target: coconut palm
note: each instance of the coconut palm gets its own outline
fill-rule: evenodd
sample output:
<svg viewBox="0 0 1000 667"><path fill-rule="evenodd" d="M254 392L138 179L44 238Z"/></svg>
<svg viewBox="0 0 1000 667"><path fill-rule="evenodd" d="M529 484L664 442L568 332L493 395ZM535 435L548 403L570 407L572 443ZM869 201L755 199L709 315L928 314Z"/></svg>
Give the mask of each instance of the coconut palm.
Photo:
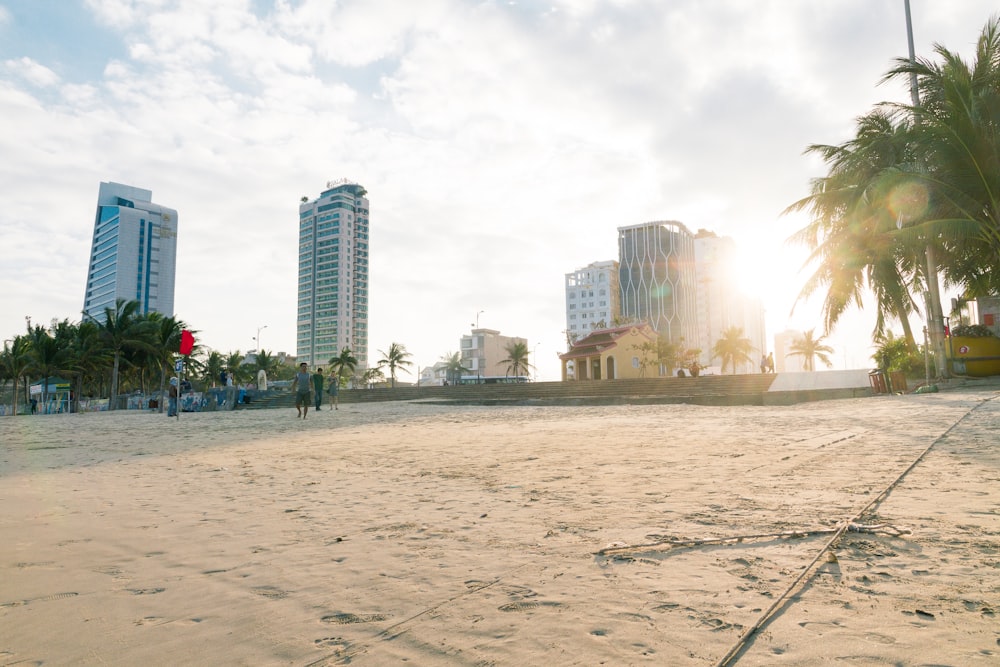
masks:
<svg viewBox="0 0 1000 667"><path fill-rule="evenodd" d="M337 356L331 358L328 364L338 379L345 377L351 377L355 372L358 362L349 348L345 346Z"/></svg>
<svg viewBox="0 0 1000 667"><path fill-rule="evenodd" d="M235 351L230 351L224 358L224 366L228 369L228 373L232 375L234 386L248 379L248 368L244 366L245 356L239 349Z"/></svg>
<svg viewBox="0 0 1000 667"><path fill-rule="evenodd" d="M123 355L127 352L152 349L154 347L150 340L151 323L139 314L140 305L138 301L129 301L118 297L115 308L105 307L104 320L100 325L101 333L105 344L113 354L113 366L112 370L109 409L114 411L117 402L120 368Z"/></svg>
<svg viewBox="0 0 1000 667"><path fill-rule="evenodd" d="M378 367L386 367L389 369L391 381L391 387L396 387L396 375L397 369L409 372L406 367L412 365L412 362L407 359L413 355L408 352L403 344L393 342L390 345L388 352L378 351L384 356L378 363Z"/></svg>
<svg viewBox="0 0 1000 667"><path fill-rule="evenodd" d="M790 344L790 352L785 356L803 356L805 371L815 371L815 360L818 359L829 368L833 366L829 355L833 353L833 348L823 343L825 336L815 337L815 329L810 329Z"/></svg>
<svg viewBox="0 0 1000 667"><path fill-rule="evenodd" d="M1000 292L1000 114L997 101L1000 94L1000 17L994 17L984 27L977 42L975 57L971 64L939 44L934 49L937 59L898 59L895 67L884 76L886 80L916 76L920 101L915 106L893 105L897 112L915 116L913 143L921 168L913 175L929 190L933 204L925 217L916 221L914 232L939 241L943 246L942 269L947 281L964 286L974 295Z"/></svg>
<svg viewBox="0 0 1000 667"><path fill-rule="evenodd" d="M73 411L79 411L79 402L84 393L88 378L97 378L111 360L110 352L103 342L99 325L91 320L84 320L73 328L73 339L70 345L71 352L67 372L76 382L76 387Z"/></svg>
<svg viewBox="0 0 1000 667"><path fill-rule="evenodd" d="M530 353L526 342L520 341L513 341L504 348L508 357L498 362L506 365L506 375L516 377L529 374L531 366L529 362Z"/></svg>
<svg viewBox="0 0 1000 667"><path fill-rule="evenodd" d="M733 374L736 374L737 366L753 362L751 356L753 349L750 339L746 337L742 327L733 326L724 330L721 337L717 340L712 349L712 357L720 359L723 374L728 366L732 367Z"/></svg>
<svg viewBox="0 0 1000 667"><path fill-rule="evenodd" d="M790 206L785 212L809 210L813 218L808 225L791 237L791 241L809 246L812 252L806 264L816 268L801 290L797 303L824 287L826 293L823 305L825 331L831 331L845 311L852 306L861 308L866 286L875 296L876 321L873 337L884 336L890 318L899 319L908 342L915 344L908 317L916 310L910 290L922 272L923 244L899 236L897 226L901 214L899 193L904 191L909 179L900 167L913 162L909 125L904 122L895 123L887 111L877 110L858 119L855 138L837 146L811 145L806 152L819 154L829 166L828 176L813 181L811 194ZM897 217L890 212L896 207Z"/></svg>
<svg viewBox="0 0 1000 667"><path fill-rule="evenodd" d="M201 362L201 372L200 376L206 390L211 387L214 387L219 378L222 371L225 367L225 360L221 353L213 350L209 352Z"/></svg>
<svg viewBox="0 0 1000 667"><path fill-rule="evenodd" d="M936 59L899 59L883 79L916 76L920 100L912 105L884 103L858 121L857 137L839 146L811 146L808 151L821 154L830 167L828 176L813 183L812 195L792 205L791 210L810 209L814 220L793 238L811 246L818 268L803 289L803 297L824 286L827 290L823 319L827 333L845 309L860 304L864 286L874 290L877 305L876 340L885 335L887 315L899 318L911 350L916 348L907 316L915 310L911 293L928 290L935 301L931 310L940 313L934 285L939 268L947 282L962 287L967 295L975 296L1000 292L1000 113L996 112L1000 89L1000 18L989 20L978 41L975 58L970 64L938 44L935 48Z"/></svg>
<svg viewBox="0 0 1000 667"><path fill-rule="evenodd" d="M163 396L167 380L172 371L175 356L179 354L181 331L188 328L187 324L172 316L164 316L158 312L149 313L148 321L154 325L151 329L150 335L154 348L148 352L149 359L159 372L159 387L160 395ZM160 400L159 409L162 414L164 410L164 401Z"/></svg>
<svg viewBox="0 0 1000 667"><path fill-rule="evenodd" d="M463 366L461 352L450 352L440 359L445 365L446 378L450 385L459 385L462 374L471 373L471 370Z"/></svg>
<svg viewBox="0 0 1000 667"><path fill-rule="evenodd" d="M17 335L8 344L5 340L3 351L0 355L0 366L3 370L3 375L14 382L12 415L17 416L18 398L18 385L32 364L31 353L31 342L29 337L25 335Z"/></svg>
<svg viewBox="0 0 1000 667"><path fill-rule="evenodd" d="M65 371L69 350L43 327L36 325L29 334L31 341L29 356L31 363L30 369L41 378L42 386L42 397L41 404L44 408L48 403L48 393L49 379Z"/></svg>

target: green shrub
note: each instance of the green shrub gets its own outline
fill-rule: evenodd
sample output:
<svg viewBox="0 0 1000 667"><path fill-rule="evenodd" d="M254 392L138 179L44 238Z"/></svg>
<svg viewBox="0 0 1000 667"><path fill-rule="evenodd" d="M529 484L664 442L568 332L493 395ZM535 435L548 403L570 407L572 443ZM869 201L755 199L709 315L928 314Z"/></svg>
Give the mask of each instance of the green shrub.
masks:
<svg viewBox="0 0 1000 667"><path fill-rule="evenodd" d="M914 349L910 348L905 338L895 338L890 331L888 336L879 343L872 357L879 369L886 371L903 371L907 377L918 377L924 375L925 369L925 362L922 348Z"/></svg>
<svg viewBox="0 0 1000 667"><path fill-rule="evenodd" d="M951 336L956 337L985 338L988 337L996 337L990 328L984 325L974 324L976 325L961 325L954 327L951 331Z"/></svg>

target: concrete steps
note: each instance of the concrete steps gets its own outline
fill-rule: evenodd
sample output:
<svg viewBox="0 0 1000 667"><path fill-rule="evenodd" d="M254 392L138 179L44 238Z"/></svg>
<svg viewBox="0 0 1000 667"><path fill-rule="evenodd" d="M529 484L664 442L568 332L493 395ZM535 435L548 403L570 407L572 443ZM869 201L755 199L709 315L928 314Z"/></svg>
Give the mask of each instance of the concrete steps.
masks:
<svg viewBox="0 0 1000 667"><path fill-rule="evenodd" d="M426 402L479 405L595 405L685 403L709 405L764 405L764 396L776 376L756 374L676 378L662 378L483 385L464 385L440 387L410 387L340 390L340 402L346 404L363 402L420 400ZM294 408L294 396L290 391L258 398L240 409Z"/></svg>

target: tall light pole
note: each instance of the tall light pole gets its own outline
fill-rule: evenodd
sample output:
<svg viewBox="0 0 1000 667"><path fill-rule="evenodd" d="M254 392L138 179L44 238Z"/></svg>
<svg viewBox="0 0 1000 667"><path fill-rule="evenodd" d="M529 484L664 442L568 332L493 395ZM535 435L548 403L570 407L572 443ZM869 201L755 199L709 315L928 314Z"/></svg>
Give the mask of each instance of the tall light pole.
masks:
<svg viewBox="0 0 1000 667"><path fill-rule="evenodd" d="M534 361L536 358L535 354L540 343L536 343L532 351L531 361L528 362L531 363L534 370L534 381L537 381L537 374L538 372L537 363Z"/></svg>
<svg viewBox="0 0 1000 667"><path fill-rule="evenodd" d="M479 310L476 315L475 328L478 329L479 327L479 315L485 312L485 310Z"/></svg>
<svg viewBox="0 0 1000 667"><path fill-rule="evenodd" d="M927 268L927 313L930 341L934 348L935 356L935 364L938 376L943 378L948 376L945 354L943 317L937 268L936 263L936 251L933 244L933 240L928 239L925 252ZM904 4L909 58L911 65L915 65L915 53L909 0L904 0ZM911 100L914 107L918 107L920 103L917 77L915 72L910 73ZM914 124L921 122L915 111L914 116Z"/></svg>
<svg viewBox="0 0 1000 667"><path fill-rule="evenodd" d="M266 329L268 325L264 325L257 328L257 335L255 336L255 340L257 347L257 352L259 355L262 350L260 342L260 332L264 329Z"/></svg>

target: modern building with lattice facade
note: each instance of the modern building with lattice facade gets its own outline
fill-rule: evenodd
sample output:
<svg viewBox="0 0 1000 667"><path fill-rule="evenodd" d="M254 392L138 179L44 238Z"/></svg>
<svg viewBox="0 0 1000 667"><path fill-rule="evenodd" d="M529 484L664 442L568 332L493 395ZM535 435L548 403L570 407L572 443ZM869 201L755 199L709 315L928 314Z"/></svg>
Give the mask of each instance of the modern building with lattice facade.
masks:
<svg viewBox="0 0 1000 667"><path fill-rule="evenodd" d="M623 320L649 324L659 336L676 343L682 339L691 347L698 341L696 280L693 236L682 223L674 221L659 221L618 228L621 316Z"/></svg>
<svg viewBox="0 0 1000 667"><path fill-rule="evenodd" d="M358 362L358 371L368 368L369 248L369 204L365 187L345 179L327 183L327 187L316 200L302 202L299 207L299 268L297 318L297 361L306 363L311 367L324 366L344 348L349 348Z"/></svg>

